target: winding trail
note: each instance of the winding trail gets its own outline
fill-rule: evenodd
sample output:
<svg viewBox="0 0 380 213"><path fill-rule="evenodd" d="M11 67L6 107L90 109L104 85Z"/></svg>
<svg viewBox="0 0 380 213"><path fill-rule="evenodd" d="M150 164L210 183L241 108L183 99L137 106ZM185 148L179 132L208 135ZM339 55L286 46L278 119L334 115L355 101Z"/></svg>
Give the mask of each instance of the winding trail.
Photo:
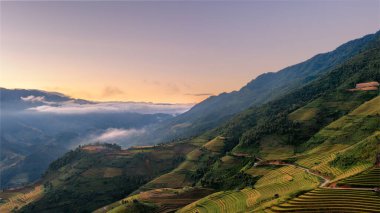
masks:
<svg viewBox="0 0 380 213"><path fill-rule="evenodd" d="M263 160L260 158L256 157L256 159L259 161L255 163L255 167L257 165L282 165L293 166L303 170L308 173L312 175L316 176L322 179L324 181L318 186L321 188L328 189L347 190L360 190L373 191L376 189L374 188L367 188L347 187L340 187L336 186L332 187L327 186L331 183L331 179L328 178L318 173L311 170L310 169L296 164L288 163L278 160L267 161Z"/></svg>

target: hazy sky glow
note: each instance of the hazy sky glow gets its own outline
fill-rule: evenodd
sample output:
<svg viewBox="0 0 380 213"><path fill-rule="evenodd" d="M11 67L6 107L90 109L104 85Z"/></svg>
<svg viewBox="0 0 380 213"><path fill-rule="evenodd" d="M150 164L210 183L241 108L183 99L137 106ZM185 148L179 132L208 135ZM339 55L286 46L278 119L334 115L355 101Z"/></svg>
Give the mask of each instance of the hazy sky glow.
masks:
<svg viewBox="0 0 380 213"><path fill-rule="evenodd" d="M359 1L287 1L201 2L85 2L1 2L1 79L0 86L11 88L34 88L61 92L74 97L95 100L112 100L190 103L201 101L209 95L236 90L261 73L277 70L302 61L318 53L329 51L347 41L380 30L380 1Z"/></svg>

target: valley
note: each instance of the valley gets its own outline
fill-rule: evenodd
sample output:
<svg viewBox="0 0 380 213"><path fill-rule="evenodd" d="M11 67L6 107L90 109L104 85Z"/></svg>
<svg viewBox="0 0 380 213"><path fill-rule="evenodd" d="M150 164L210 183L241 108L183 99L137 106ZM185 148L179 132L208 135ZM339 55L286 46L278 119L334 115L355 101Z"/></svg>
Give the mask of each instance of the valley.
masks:
<svg viewBox="0 0 380 213"><path fill-rule="evenodd" d="M278 212L380 212L380 89L380 31L348 42L330 52L319 54L301 63L282 69L277 72L262 74L237 91L210 97L192 107L175 104L129 103L97 103L40 91L2 89L7 95L8 101L3 109L13 112L13 107L27 114L9 113L6 118L9 123L2 136L2 160L1 167L5 180L0 193L0 212L45 212L64 213L68 212L123 213L153 213ZM31 115L30 110L42 109L59 110L59 113ZM139 112L122 111L137 104ZM84 114L78 113L82 109L99 111ZM75 108L75 113L59 114ZM36 168L39 172L30 175ZM26 99L37 99L29 103ZM106 111L117 108L117 112Z"/></svg>

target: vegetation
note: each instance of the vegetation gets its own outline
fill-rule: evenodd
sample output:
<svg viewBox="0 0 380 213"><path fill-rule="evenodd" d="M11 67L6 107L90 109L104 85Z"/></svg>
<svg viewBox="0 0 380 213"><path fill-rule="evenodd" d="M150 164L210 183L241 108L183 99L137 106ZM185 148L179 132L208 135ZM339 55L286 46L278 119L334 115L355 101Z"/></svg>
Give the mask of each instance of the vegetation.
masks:
<svg viewBox="0 0 380 213"><path fill-rule="evenodd" d="M38 199L42 196L43 192L43 188L41 185L37 184L36 185L29 187L28 187L21 189L10 190L6 190L0 193L2 198L0 204L0 212L8 212L15 211L22 208L24 206Z"/></svg>
<svg viewBox="0 0 380 213"><path fill-rule="evenodd" d="M106 206L95 211L96 213L107 212L143 212L147 209L151 212L170 212L182 207L199 199L208 195L214 191L210 189L191 187L185 187L179 189L165 188L146 191L126 198L119 201ZM132 208L135 211L131 211Z"/></svg>
<svg viewBox="0 0 380 213"><path fill-rule="evenodd" d="M338 189L317 189L310 192L304 194L287 202L280 205L272 208L271 211L276 212L343 212L378 212L380 208L380 196L376 192L370 191L357 190L345 189L340 190Z"/></svg>
<svg viewBox="0 0 380 213"><path fill-rule="evenodd" d="M290 158L290 162L295 162L331 177L336 181L361 172L371 167L374 163L377 147L377 133L379 117L371 112L377 112L378 105L372 105L372 109L365 102L375 97L378 92L358 92L352 93L345 91L357 82L380 79L380 68L379 48L375 47L367 52L363 52L348 62L338 67L304 87L291 93L285 97L269 103L261 107L254 107L242 113L220 128L214 131L226 138L225 143L237 144L232 152L238 155L245 152L245 156L257 156L272 159ZM265 171L261 170L262 176L256 183L253 189L245 188L244 192L255 191L250 198L241 190L237 191L222 191L209 196L185 207L180 211L189 212L213 212L218 211L233 212L257 210L270 206L317 186L319 182L316 176L305 174L313 180L308 185L299 180L306 179L287 174L275 175L280 169L272 171ZM343 160L354 156L361 163L348 164ZM209 170L208 174L212 173L220 162L216 162ZM353 114L345 115L364 103L366 104L356 110ZM327 127L323 128L343 115L344 117ZM303 175L304 171L299 171L295 173ZM246 172L254 174L254 169ZM285 151L286 145L290 151Z"/></svg>
<svg viewBox="0 0 380 213"><path fill-rule="evenodd" d="M378 131L379 127L380 118L377 113L373 108L378 108L378 105L372 105L380 99L380 97L377 97L372 100L365 103L352 112L331 123L316 134L304 145L310 147L320 144L299 156L297 163L301 165L312 169L318 171L323 175L335 178L334 181L359 173L371 167L375 164L377 154L379 150L379 146L380 136Z"/></svg>
<svg viewBox="0 0 380 213"><path fill-rule="evenodd" d="M371 99L377 95L376 91L372 92L352 93L345 91L356 82L371 80L380 80L380 73L377 67L380 66L380 60L377 56L380 52L377 48L357 56L346 64L342 65L302 88L291 93L287 96L271 102L261 107L252 108L237 116L218 130L228 139L240 145L234 149L237 151L243 151L248 148L252 151L252 147L258 149L262 140L267 136L275 134L284 143L302 148L302 144L314 135L319 130L326 125L359 106L364 102ZM290 120L288 116L294 111L303 106L308 104L308 102L317 107L318 112L313 122L302 123ZM361 72L356 72L360 66Z"/></svg>
<svg viewBox="0 0 380 213"><path fill-rule="evenodd" d="M57 212L76 212L91 211L120 199L132 192L155 177L169 171L177 166L182 162L185 156L194 147L188 144L176 144L157 146L149 151L143 149L142 147L139 152L135 149L131 151L127 150L121 150L117 147L112 145L97 144L81 147L67 154L52 164L50 168L45 175L43 182L45 193L40 199L32 203L21 209L21 212L39 212L47 210Z"/></svg>
<svg viewBox="0 0 380 213"><path fill-rule="evenodd" d="M369 188L380 187L380 168L378 167L374 168L373 168L354 176L348 178L338 182L338 185L343 185L347 186L348 185L354 187L360 187Z"/></svg>
<svg viewBox="0 0 380 213"><path fill-rule="evenodd" d="M354 40L342 45L335 50L327 53L317 55L303 62L283 69L274 73L266 73L259 76L238 91L227 93L223 93L217 96L212 96L197 105L187 112L159 125L146 136L140 139L142 141L165 142L180 138L187 138L201 134L216 127L232 118L236 118L236 114L244 111L250 107L259 107L264 104L280 98L285 95L288 97L288 93L316 80L321 76L331 71L331 68L337 67L359 54L366 51L374 46L378 40L380 32L375 33L377 34L368 35L362 38ZM320 89L326 91L330 89L335 89L334 85L339 82L340 76L336 75L337 82L319 82ZM308 92L302 93L297 97L293 97L288 101L294 103L294 98L302 98L304 100L312 95L311 91L319 88L313 88ZM372 80L377 80L376 76L366 76ZM362 69L359 65L355 70ZM367 79L363 78L357 80L364 81ZM350 86L354 85L355 81L348 85ZM349 72L347 76L353 73ZM241 127L244 128L243 122ZM295 109L291 106L290 109ZM255 120L255 117L250 120Z"/></svg>
<svg viewBox="0 0 380 213"><path fill-rule="evenodd" d="M354 186L373 187L377 186L374 178L378 173L377 169L380 137L380 98L377 91L348 91L355 83L367 81L380 81L380 33L374 38L355 41L355 45L362 44L357 49L350 51L344 48L325 55L287 69L268 82L279 84L272 87L282 91L278 96L271 92L265 104L252 106L218 127L199 136L156 146L131 148L127 151L108 146L100 149L93 145L75 150L53 163L44 178L46 194L39 200L29 205L22 211L42 211L49 208L59 211L79 211L92 210L108 204L96 212L161 211L197 212L249 212L272 211L299 212L306 209L313 211L376 211L379 207L379 195L369 190L325 188L329 183L333 186ZM196 122L174 120L168 134L176 132L179 139L182 134L178 128L186 127L191 134L198 131L201 126L206 129L203 118ZM214 114L219 111L209 110L206 116L217 116L207 124L213 126L212 122L229 117L226 113ZM291 76L303 81L302 84L295 83L285 88L280 81ZM246 86L260 91L262 79L270 78L271 73ZM201 103L193 112L206 110ZM292 73L298 70L305 70L305 75ZM234 108L236 102L221 109ZM190 113L178 119L185 119ZM375 184L366 186L360 183Z"/></svg>
<svg viewBox="0 0 380 213"><path fill-rule="evenodd" d="M319 184L318 178L307 173L300 169L293 166L286 166L269 171L258 180L254 187L248 187L241 190L234 190L217 192L204 198L181 209L179 212L239 212L257 209L291 196L300 191L313 189L315 187Z"/></svg>

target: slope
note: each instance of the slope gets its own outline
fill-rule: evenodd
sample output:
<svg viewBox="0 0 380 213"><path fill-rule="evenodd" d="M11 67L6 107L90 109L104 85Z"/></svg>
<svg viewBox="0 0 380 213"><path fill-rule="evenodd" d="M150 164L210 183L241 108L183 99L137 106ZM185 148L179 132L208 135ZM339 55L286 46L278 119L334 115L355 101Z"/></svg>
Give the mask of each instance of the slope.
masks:
<svg viewBox="0 0 380 213"><path fill-rule="evenodd" d="M313 172L327 176L334 182L359 173L374 166L379 149L380 136L378 130L380 129L379 104L380 97L376 97L377 92L366 92L350 93L346 90L352 81L369 80L365 76L379 78L380 72L378 68L380 64L378 46L359 55L351 61L335 70L298 92L305 94L308 89L313 90L313 86L322 85L333 80L339 84L332 84L336 87L326 91L322 90L321 96L293 110L287 111L277 111L286 115L280 115L294 120L301 118L300 127L305 126L309 128L311 124L319 124L321 129L323 122L316 122L312 121L317 114L305 116L299 116L295 114L302 114L309 110L316 112L323 110L326 114L326 105L337 113L336 117L351 109L356 108L350 113L338 119L325 127L304 143L293 143L299 152L289 158L290 162L294 161L304 167L309 167ZM256 173L258 167L254 167L248 170L250 174L264 174L257 182L253 189L245 189L237 191L217 192L180 210L186 212L211 212L220 211L235 212L252 210L256 212L303 193L303 189L308 191L319 184L312 185L308 188L301 188L309 185L301 181L307 178L296 180L290 172L283 173L284 177L273 175L274 169L264 172L260 170ZM244 152L248 154L263 155L261 147L268 140L261 140L271 134L280 135L281 126L274 131L261 132L257 129L253 129L252 136L256 133L261 137L249 138L251 143L244 144L244 134L234 151ZM236 124L245 127L249 126L245 119L254 112L264 109L264 113L256 117L263 120L261 126L268 122L275 125L274 120L269 118L265 119L265 107L253 109L242 117ZM266 180L275 180L274 185L270 186L263 192L261 187L265 186ZM286 96L286 100L279 100L283 105L279 104L276 106L288 107L285 102L292 99L293 94ZM292 187L281 182L285 179L285 183L296 181L300 186ZM373 99L360 105L359 107L354 107L373 96ZM294 133L296 129L291 129L282 133ZM331 119L335 117L328 113L325 117ZM289 191L280 190L281 187L286 187ZM319 115L318 119L323 119L323 115ZM257 140L260 146L256 146L255 140ZM271 110L276 105L270 104ZM233 200L240 200L239 205ZM279 150L273 149L274 154ZM339 79L337 75L344 77ZM298 103L291 101L293 105ZM321 102L325 107L321 108ZM347 104L341 100L346 100ZM209 173L213 173L212 168ZM303 97L298 95L295 97ZM359 67L360 69L353 69Z"/></svg>
<svg viewBox="0 0 380 213"><path fill-rule="evenodd" d="M133 147L123 151L119 146L108 144L98 144L82 146L73 151L69 152L52 163L40 182L39 186L43 186L43 194L35 201L21 209L21 212L44 212L48 211L61 212L76 212L91 211L106 204L120 199L135 190L140 186L157 176L167 172L179 165L183 160L185 155L195 147L190 144L177 143L177 144L164 145L144 147ZM5 191L0 193L0 197L12 197L8 195L13 191ZM6 203L0 205L3 206L12 201L5 199ZM18 209L27 203L18 206Z"/></svg>
<svg viewBox="0 0 380 213"><path fill-rule="evenodd" d="M364 50L380 37L380 31L375 34L367 35L362 38L354 40L342 45L333 51L323 54L319 54L304 62L288 67L277 72L263 74L250 82L238 91L227 93L223 93L217 96L212 96L192 108L191 110L157 126L145 136L135 139L144 142L148 141L151 143L172 141L173 139L184 138L197 135L217 126L222 122L227 120L236 114L252 106L258 106L276 99L289 92L316 79L319 75L327 72L332 68L346 61Z"/></svg>
<svg viewBox="0 0 380 213"><path fill-rule="evenodd" d="M271 211L280 212L299 212L311 208L315 211L333 210L342 211L347 208L336 203L341 199L349 207L366 212L376 208L372 205L352 203L356 199L368 197L369 203L376 202L380 199L374 193L363 191L352 191L347 190L347 194L341 194L338 189L324 189L325 194L315 196L309 193L303 194L320 185L319 176L327 176L332 188L336 187L334 182L354 175L369 169L369 172L364 172L362 176L353 176L358 178L347 178L349 183L359 180L368 179L368 174L377 170L372 168L376 163L376 157L380 151L380 108L378 104L380 97L378 96L369 101L364 103L347 115L335 121L320 131L310 140L306 144L313 143L314 138L326 131L330 131L335 126L334 132L324 136L324 142L302 153L292 156L292 158L297 160L295 165L285 165L279 168L256 165L244 171L251 175L260 177L253 187L230 191L223 191L212 194L183 208L178 212L228 212L263 211L271 206L280 204L279 208L274 206ZM320 203L329 196L335 196L337 200L329 203ZM366 119L359 122L351 117L356 116ZM298 195L302 196L287 203L286 201ZM345 196L353 194L351 199ZM311 169L306 173L305 167ZM316 157L321 163L315 161ZM371 186L376 187L376 183ZM344 179L342 182L347 184ZM345 197L339 198L340 195ZM260 163L262 165L266 162Z"/></svg>
<svg viewBox="0 0 380 213"><path fill-rule="evenodd" d="M377 91L363 91L351 92L347 91L356 83L370 81L380 81L380 40L379 37L374 43L345 63L331 68L329 72L321 75L308 84L297 89L284 96L259 107L252 107L238 115L228 122L210 132L204 133L204 137L215 136L216 139L201 142L203 149L199 148L188 156L187 162L190 163L189 159L196 160L189 166L181 166L169 173L159 177L161 183L171 184L177 178L170 175L182 168L186 168L193 178L186 186L206 187L213 188L219 191L184 207L181 211L188 212L210 212L221 211L234 212L251 210L255 212L276 204L320 185L320 175L316 175L297 165L290 166L261 168L255 166L258 160L275 160L281 159L290 162L300 161L308 156L312 149L324 146L324 140L318 140L311 142L315 134L321 131L332 122L339 122L338 118L351 117L350 112L355 109L354 114L359 112L368 113L364 108L369 108L370 112L377 111L369 107L365 102L372 99L376 102ZM369 125L363 128L368 140L356 140L353 130L346 140L355 139L349 146L354 144L345 154L356 152L365 146L376 142L376 127L370 118L362 121ZM206 157L205 163L201 163L203 152L217 150L216 155ZM351 175L351 167L354 171L357 165L350 165L340 175ZM369 165L374 162L369 160L362 169ZM180 184L172 187L179 188L184 185ZM124 206L121 201L115 206ZM139 189L145 190L148 184ZM277 152L287 150L285 154ZM372 152L367 156L374 156ZM344 125L350 125L349 121ZM217 138L224 140L219 142ZM161 187L157 185L153 187Z"/></svg>

